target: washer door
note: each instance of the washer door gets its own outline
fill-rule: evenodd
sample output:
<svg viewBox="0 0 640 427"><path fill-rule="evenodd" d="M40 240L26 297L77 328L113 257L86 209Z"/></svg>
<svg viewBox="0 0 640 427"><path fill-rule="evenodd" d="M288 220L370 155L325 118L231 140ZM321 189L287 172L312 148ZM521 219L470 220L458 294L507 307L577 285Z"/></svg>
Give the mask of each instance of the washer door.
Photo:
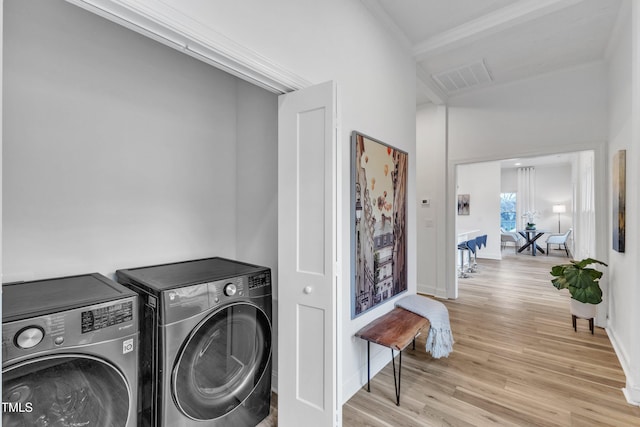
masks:
<svg viewBox="0 0 640 427"><path fill-rule="evenodd" d="M2 370L2 396L3 408L2 423L3 427L42 426L105 426L122 427L126 426L128 417L131 391L123 375L113 365L92 356L75 354L67 355L46 356L20 363ZM9 407L5 409L5 402L9 402Z"/></svg>
<svg viewBox="0 0 640 427"><path fill-rule="evenodd" d="M256 306L246 303L237 303L223 308L211 314L194 329L178 356L173 372L173 396L177 405L184 414L195 420L211 420L223 416L242 404L252 392L264 374L269 363L271 351L271 328L269 320L265 313Z"/></svg>

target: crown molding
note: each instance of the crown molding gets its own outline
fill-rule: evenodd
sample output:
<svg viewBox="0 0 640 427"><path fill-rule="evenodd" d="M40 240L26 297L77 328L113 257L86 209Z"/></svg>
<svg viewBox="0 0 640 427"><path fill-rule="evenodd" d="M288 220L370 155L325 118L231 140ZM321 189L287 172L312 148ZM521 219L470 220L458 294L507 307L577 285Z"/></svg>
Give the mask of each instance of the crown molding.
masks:
<svg viewBox="0 0 640 427"><path fill-rule="evenodd" d="M382 6L378 0L361 0L361 2L378 21L383 24L390 33L411 53L412 48L412 44L403 29L396 23Z"/></svg>
<svg viewBox="0 0 640 427"><path fill-rule="evenodd" d="M421 65L417 64L416 67L416 77L418 89L434 104L438 105L442 105L446 104L448 98L442 91L435 83L432 79L428 72L427 73Z"/></svg>
<svg viewBox="0 0 640 427"><path fill-rule="evenodd" d="M423 60L444 50L453 48L462 45L472 38L476 38L500 32L512 27L577 4L585 0L523 0L500 9L447 31L443 32L415 45L413 49L413 54L417 61Z"/></svg>
<svg viewBox="0 0 640 427"><path fill-rule="evenodd" d="M254 51L245 47L160 1L154 2L152 8L146 2L135 0L65 0L70 3L117 23L195 58L272 92L280 94L310 86L310 82Z"/></svg>

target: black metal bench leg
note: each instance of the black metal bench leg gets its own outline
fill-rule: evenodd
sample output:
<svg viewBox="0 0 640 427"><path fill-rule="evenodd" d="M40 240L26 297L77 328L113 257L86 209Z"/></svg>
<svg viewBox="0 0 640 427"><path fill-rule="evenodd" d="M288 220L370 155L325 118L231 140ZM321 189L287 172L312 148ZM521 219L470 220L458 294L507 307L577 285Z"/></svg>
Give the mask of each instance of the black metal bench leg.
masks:
<svg viewBox="0 0 640 427"><path fill-rule="evenodd" d="M367 341L367 370L368 378L367 387L367 391L370 392L370 341Z"/></svg>
<svg viewBox="0 0 640 427"><path fill-rule="evenodd" d="M400 393L401 377L402 357L402 351L400 351L399 356L399 361L398 380L398 387L397 402L397 406L399 406L400 402Z"/></svg>
<svg viewBox="0 0 640 427"><path fill-rule="evenodd" d="M415 350L416 346L415 348L416 343L416 339L414 337L413 342L413 350Z"/></svg>
<svg viewBox="0 0 640 427"><path fill-rule="evenodd" d="M391 349L392 356L392 360L394 376L394 382L396 397L396 405L399 406L400 402L400 397L401 377L402 355L402 351L399 352L399 360L398 375L396 380L395 360L394 353L393 349Z"/></svg>

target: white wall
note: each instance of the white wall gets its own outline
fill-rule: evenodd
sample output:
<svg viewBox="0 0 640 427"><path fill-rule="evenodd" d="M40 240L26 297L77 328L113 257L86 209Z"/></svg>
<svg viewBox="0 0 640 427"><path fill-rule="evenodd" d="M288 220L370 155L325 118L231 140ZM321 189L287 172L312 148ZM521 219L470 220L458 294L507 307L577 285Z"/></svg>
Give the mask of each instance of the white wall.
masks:
<svg viewBox="0 0 640 427"><path fill-rule="evenodd" d="M601 144L607 139L607 96L606 87L603 83L606 79L606 68L601 62L540 76L528 80L489 88L453 98L449 102L449 159L455 161L501 159L570 151L572 146L582 147L586 145Z"/></svg>
<svg viewBox="0 0 640 427"><path fill-rule="evenodd" d="M470 203L469 215L456 215L456 228L457 232L472 230L479 230L467 237L471 238L487 234L487 246L477 251L477 258L501 259L500 246L500 199L501 171L500 162L483 162L474 164L458 165L457 170L457 194L468 194L470 198Z"/></svg>
<svg viewBox="0 0 640 427"><path fill-rule="evenodd" d="M98 271L110 277L119 268L211 256L224 256L270 266L277 284L277 96L62 1L5 1L4 87L5 127L3 142L3 281L24 280Z"/></svg>
<svg viewBox="0 0 640 427"><path fill-rule="evenodd" d="M536 220L537 228L555 233L558 233L558 214L552 212L552 206L558 204L564 205L566 209L565 213L560 214L560 220L561 232L565 232L572 227L572 171L571 164L564 164L560 165L549 165L536 167L536 189L535 206L540 215Z"/></svg>
<svg viewBox="0 0 640 427"><path fill-rule="evenodd" d="M244 81L238 81L236 85L237 102L236 151L235 177L237 190L236 195L236 251L238 259L261 265L272 266L272 278L276 281L277 275L277 96Z"/></svg>
<svg viewBox="0 0 640 427"><path fill-rule="evenodd" d="M609 217L607 246L609 250L609 266L608 270L609 290L608 294L610 315L608 333L611 338L627 378L625 393L629 400L640 404L640 330L637 326L640 322L640 312L637 308L640 302L640 292L637 285L639 275L637 262L639 250L637 242L638 228L637 214L639 195L636 183L640 177L638 173L639 162L637 158L640 144L640 81L638 75L640 71L640 6L635 2L625 2L621 12L617 36L611 54L608 71L609 97L609 138L608 165L618 150L626 150L626 179L627 183L626 200L626 245L624 253L613 252L611 239L613 218ZM610 194L607 205L609 212L613 202ZM610 176L607 181L609 188L613 185Z"/></svg>
<svg viewBox="0 0 640 427"><path fill-rule="evenodd" d="M416 169L415 138L415 63L409 51L390 36L361 3L335 0L321 2L286 0L264 2L257 0L245 1L240 5L235 2L184 2L173 0L160 3L149 0L141 0L138 5L152 8L173 7L170 18L174 24L184 21L197 22L263 57L266 62L277 63L313 83L335 80L338 85L340 132L338 141L340 204L340 220L342 240L339 244L339 256L342 261L338 303L341 314L340 325L342 333L340 345L342 362L339 367L341 400L345 401L360 389L366 377L366 345L354 337L355 332L374 318L392 309L393 301L388 302L353 321L350 317L350 292L351 270L349 264L350 241L348 237L350 196L349 134L355 129L409 153L408 202L408 281L410 294L416 291L416 207L415 173ZM208 235L206 250L217 249L216 230L231 225L225 213L213 212L224 217L210 230L197 230L192 234L195 242L183 256L204 250L199 240ZM215 153L220 160L220 169L213 172L200 170L198 173L225 174L235 181L235 172L226 168L236 164L235 150L224 157L225 145L222 153ZM382 348L373 348L372 372L376 372L389 362ZM150 212L134 212L132 221ZM239 247L226 247L219 249L235 252ZM97 40L97 48L109 41ZM194 218L194 223L204 224L201 218ZM96 229L93 224L88 224L89 233ZM76 49L75 44L68 44L67 49ZM150 77L155 75L154 69L149 71ZM165 243L173 243L171 235ZM128 259L126 250L121 259ZM86 54L93 58L98 52ZM173 75L179 80L181 72ZM131 232L131 239L138 235ZM230 229L235 230L235 221Z"/></svg>
<svg viewBox="0 0 640 427"><path fill-rule="evenodd" d="M29 279L95 271L110 275L118 268L217 254L235 257L235 137L236 79L61 1L4 2L6 36L4 53L5 67L4 96L5 112L4 159L4 280Z"/></svg>
<svg viewBox="0 0 640 427"><path fill-rule="evenodd" d="M501 170L501 182L500 193L517 193L518 188L517 183L517 169L513 168L506 168Z"/></svg>
<svg viewBox="0 0 640 427"><path fill-rule="evenodd" d="M235 166L236 194L236 259L271 267L272 283L278 284L278 227L277 148L278 144L277 133L277 96L247 82L237 80L236 85L237 104L236 109L236 162ZM272 319L273 339L273 367L277 366L278 356L277 336L278 332L277 309L277 286L273 287ZM273 371L272 388L277 389L277 371Z"/></svg>
<svg viewBox="0 0 640 427"><path fill-rule="evenodd" d="M446 230L442 225L446 220L446 183L444 179L446 175L446 106L427 105L422 107L417 113L416 148L416 156L419 163L416 167L417 181L418 212L417 223L417 251L418 255L417 284L418 292L441 297L446 297L445 285L446 281L445 252ZM431 201L429 206L425 206L420 203L423 198L427 198Z"/></svg>
<svg viewBox="0 0 640 427"><path fill-rule="evenodd" d="M606 233L604 198L607 193L605 182L605 142L607 138L607 93L605 84L606 68L602 62L540 76L524 81L492 87L450 99L446 123L448 152L446 177L438 178L447 184L447 222L436 225L445 227L450 238L446 239L448 259L446 293L449 298L457 297L455 276L454 223L456 205L453 199L456 193L454 169L456 165L483 161L594 149L596 156L596 205L600 211L597 233L600 244L597 255L605 259L606 246L602 246ZM425 160L422 156L417 164L419 169ZM432 263L424 268L436 267ZM418 121L425 119L418 115Z"/></svg>
<svg viewBox="0 0 640 427"><path fill-rule="evenodd" d="M342 325L339 345L342 349L341 384L342 402L347 400L366 382L366 345L353 334L373 319L392 309L393 300L351 321L349 300L351 296L350 241L348 237L350 196L350 133L355 129L409 153L408 224L408 273L409 293L416 292L416 200L415 177L416 170L415 129L415 63L409 51L403 48L370 14L361 2L280 0L269 2L250 0L243 2L241 6L233 2L184 2L177 0L169 0L164 2L189 18L195 18L217 32L314 83L335 80L338 86L340 133L338 144L340 167L340 201L343 207L340 216L342 227L339 255L342 261L339 304ZM388 350L373 346L372 374L388 363ZM153 2L146 0L141 2L153 6Z"/></svg>
<svg viewBox="0 0 640 427"><path fill-rule="evenodd" d="M437 295L445 295L451 298L456 297L455 276L455 218L456 214L455 187L455 165L498 159L535 156L546 154L594 149L596 153L597 206L604 206L607 189L605 182L605 142L608 138L607 107L606 67L602 62L545 75L524 81L488 88L469 94L450 98L447 114L439 116L417 113L418 143L430 147L429 134L420 130L440 127L446 128L445 145L447 149L447 164L444 170L439 170L434 179L446 192L441 197L445 202L447 211L444 220L438 219L435 228L445 228L448 236L440 240L432 240L420 235L418 258L424 263L424 271L434 271L439 265L446 264L446 283L437 283ZM420 152L417 166L419 170L430 165L432 156L438 157L440 145L436 145L427 150ZM604 210L601 208L597 239L601 242L608 237ZM423 255L441 251L449 256L445 262ZM605 246L600 243L599 256L604 257ZM451 245L448 249L442 245Z"/></svg>

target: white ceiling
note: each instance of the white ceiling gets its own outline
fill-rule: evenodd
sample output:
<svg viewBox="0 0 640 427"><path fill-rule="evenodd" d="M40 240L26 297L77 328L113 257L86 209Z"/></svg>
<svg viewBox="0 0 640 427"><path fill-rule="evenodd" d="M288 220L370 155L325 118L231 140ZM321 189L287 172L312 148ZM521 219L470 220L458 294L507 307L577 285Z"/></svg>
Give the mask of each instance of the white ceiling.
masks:
<svg viewBox="0 0 640 427"><path fill-rule="evenodd" d="M418 86L417 103L444 103L448 98L487 86L511 82L604 59L622 0L362 0L378 19L403 41L412 51L417 63ZM492 80L477 84L468 72L462 71L467 80L456 86L449 85L449 90L438 83L433 76L472 64L484 64Z"/></svg>

